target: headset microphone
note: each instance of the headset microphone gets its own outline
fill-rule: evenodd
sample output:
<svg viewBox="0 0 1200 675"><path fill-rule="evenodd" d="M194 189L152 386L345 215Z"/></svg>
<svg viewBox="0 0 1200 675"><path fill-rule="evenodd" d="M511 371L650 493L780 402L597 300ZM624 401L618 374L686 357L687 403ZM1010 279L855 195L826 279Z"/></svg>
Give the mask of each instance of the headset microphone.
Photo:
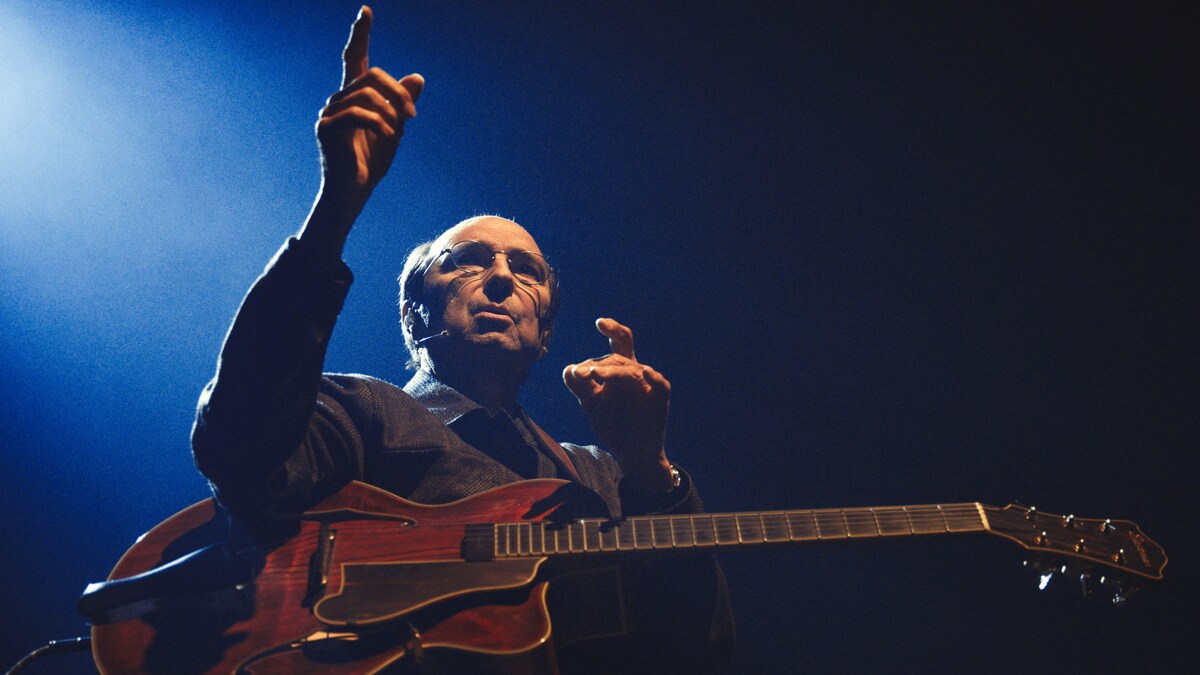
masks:
<svg viewBox="0 0 1200 675"><path fill-rule="evenodd" d="M440 332L435 334L415 341L415 345L419 346L428 341L440 338L450 337L450 330L444 330Z"/></svg>

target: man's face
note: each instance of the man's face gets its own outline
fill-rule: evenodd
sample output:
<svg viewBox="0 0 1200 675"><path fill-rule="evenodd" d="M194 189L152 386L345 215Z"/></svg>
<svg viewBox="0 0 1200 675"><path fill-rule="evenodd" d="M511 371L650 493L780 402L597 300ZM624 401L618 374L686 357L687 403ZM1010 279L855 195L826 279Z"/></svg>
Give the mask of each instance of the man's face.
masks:
<svg viewBox="0 0 1200 675"><path fill-rule="evenodd" d="M548 282L533 284L521 280L505 252L531 251L540 254L540 249L530 234L515 222L496 217L481 217L464 221L449 230L435 241L432 251L439 253L463 241L478 242L497 254L489 267L477 274L468 274L456 267L446 252L437 256L425 274L423 296L430 302L431 326L434 330L447 329L454 340L528 356L530 363L542 355L543 338L540 318L549 306L550 296ZM442 326L438 326L439 311Z"/></svg>

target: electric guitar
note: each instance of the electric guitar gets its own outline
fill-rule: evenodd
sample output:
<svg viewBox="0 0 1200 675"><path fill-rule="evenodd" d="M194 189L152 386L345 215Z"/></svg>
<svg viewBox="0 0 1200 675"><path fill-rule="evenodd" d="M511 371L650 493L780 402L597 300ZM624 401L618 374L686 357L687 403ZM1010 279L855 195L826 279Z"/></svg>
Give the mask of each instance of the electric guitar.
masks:
<svg viewBox="0 0 1200 675"><path fill-rule="evenodd" d="M1133 522L1062 517L1015 505L999 508L978 503L630 517L618 520L576 517L573 484L558 480L532 480L501 487L450 504L431 506L418 504L356 481L301 515L298 531L268 544L239 544L230 536L227 520L210 498L187 508L148 532L121 558L107 581L90 585L79 602L80 611L92 621L93 655L102 673L373 673L403 659L421 660L432 649L512 659L553 647L546 597L555 564L580 560L620 560L624 557L721 550L733 547L984 532L1008 539L1033 552L1082 569L1102 588L1115 589L1120 600L1132 581L1159 580L1168 558Z"/></svg>

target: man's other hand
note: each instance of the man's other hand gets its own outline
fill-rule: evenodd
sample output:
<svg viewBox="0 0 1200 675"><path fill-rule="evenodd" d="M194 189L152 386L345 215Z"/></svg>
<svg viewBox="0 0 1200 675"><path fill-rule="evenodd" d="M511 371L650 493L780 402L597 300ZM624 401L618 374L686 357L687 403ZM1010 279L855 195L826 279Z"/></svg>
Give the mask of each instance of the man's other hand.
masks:
<svg viewBox="0 0 1200 675"><path fill-rule="evenodd" d="M611 354L567 366L563 372L564 383L577 398L596 435L619 462L625 475L637 490L645 493L666 492L671 488L671 470L664 449L666 424L669 408L670 382L655 369L636 360L632 330L609 317L596 320L596 328L609 339Z"/></svg>

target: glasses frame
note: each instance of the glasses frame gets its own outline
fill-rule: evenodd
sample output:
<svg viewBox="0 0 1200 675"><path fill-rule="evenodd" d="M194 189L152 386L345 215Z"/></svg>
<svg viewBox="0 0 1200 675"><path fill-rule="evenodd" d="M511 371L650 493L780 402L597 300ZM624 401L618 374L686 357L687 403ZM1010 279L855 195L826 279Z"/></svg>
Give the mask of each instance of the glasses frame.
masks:
<svg viewBox="0 0 1200 675"><path fill-rule="evenodd" d="M432 258L430 264L425 273L443 256L453 252L455 248L465 244L474 244L490 252L489 264L484 268L477 270L463 269L455 259L453 255L449 256L449 260L454 267L465 276L475 276L486 272L494 267L497 254L504 254L508 261L513 278L528 286L549 285L556 275L556 270L542 254L529 250L495 250L486 244L475 240L460 240L445 248ZM544 279L531 281L527 279L528 275L523 275L511 269L512 259L513 254L524 254L542 260L546 268L546 275Z"/></svg>

